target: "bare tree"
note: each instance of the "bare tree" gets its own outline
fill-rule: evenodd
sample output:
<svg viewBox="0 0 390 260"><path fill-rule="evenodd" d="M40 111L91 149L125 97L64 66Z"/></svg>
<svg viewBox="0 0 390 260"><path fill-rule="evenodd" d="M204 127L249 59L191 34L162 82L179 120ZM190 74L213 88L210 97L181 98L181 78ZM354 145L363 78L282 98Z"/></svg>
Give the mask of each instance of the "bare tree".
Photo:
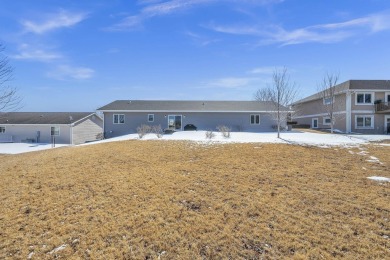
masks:
<svg viewBox="0 0 390 260"><path fill-rule="evenodd" d="M272 76L272 83L268 86L264 88L258 90L254 95L254 99L258 101L269 101L271 109L269 113L273 119L276 123L277 129L277 137L280 138L280 134L281 128L283 123L286 123L287 117L291 112L289 108L295 99L297 95L298 89L295 83L290 82L290 79L287 73L287 67L282 69L275 69L275 70Z"/></svg>
<svg viewBox="0 0 390 260"><path fill-rule="evenodd" d="M336 96L339 94L336 87L339 78L339 74L332 74L326 73L322 80L318 86L318 91L320 94L321 99L322 97L324 108L325 108L325 112L327 116L330 120L331 132L332 134L334 131L334 126L336 122L336 114L340 109L341 104L340 100L336 99Z"/></svg>
<svg viewBox="0 0 390 260"><path fill-rule="evenodd" d="M17 94L17 89L8 85L12 79L13 69L10 65L7 56L3 54L5 49L3 45L0 42L0 112L16 110L20 106L21 98Z"/></svg>

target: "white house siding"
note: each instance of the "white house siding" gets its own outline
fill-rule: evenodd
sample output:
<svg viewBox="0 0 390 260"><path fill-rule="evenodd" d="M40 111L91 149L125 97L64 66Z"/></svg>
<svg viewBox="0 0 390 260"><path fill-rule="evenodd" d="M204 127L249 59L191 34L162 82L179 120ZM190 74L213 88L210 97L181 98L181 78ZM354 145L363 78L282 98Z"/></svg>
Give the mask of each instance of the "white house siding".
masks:
<svg viewBox="0 0 390 260"><path fill-rule="evenodd" d="M160 125L162 129L168 128L168 115L182 115L182 127L188 124L193 124L200 130L211 130L216 131L216 127L219 125L225 125L231 127L233 131L262 132L276 131L271 127L277 123L271 119L269 114L265 113L235 112L104 112L104 126L105 136L108 138L137 132L137 127L143 124L150 125ZM113 124L113 114L125 114L125 124ZM250 114L260 114L260 125L250 125ZM154 122L148 122L148 114L154 114Z"/></svg>
<svg viewBox="0 0 390 260"><path fill-rule="evenodd" d="M12 136L14 142L22 142L28 139L32 139L37 141L37 133L39 130L40 134L39 143L51 143L52 139L51 134L51 127L56 126L60 128L60 135L55 137L56 143L66 144L70 144L70 129L69 125L54 125L56 124L50 125L9 125L5 124L0 126L6 126L6 132L2 135Z"/></svg>
<svg viewBox="0 0 390 260"><path fill-rule="evenodd" d="M102 133L103 129L102 130L103 124L103 123L101 119L94 115L92 115L86 119L76 124L73 128L72 135L73 133L73 144L77 145L83 143L97 140L97 135Z"/></svg>

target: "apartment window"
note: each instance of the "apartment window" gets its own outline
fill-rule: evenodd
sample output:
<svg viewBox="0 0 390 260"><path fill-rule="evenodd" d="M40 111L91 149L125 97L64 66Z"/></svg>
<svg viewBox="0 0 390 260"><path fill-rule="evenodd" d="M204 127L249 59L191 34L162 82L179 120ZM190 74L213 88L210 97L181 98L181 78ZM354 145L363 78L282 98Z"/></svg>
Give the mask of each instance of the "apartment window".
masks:
<svg viewBox="0 0 390 260"><path fill-rule="evenodd" d="M114 114L113 119L113 123L116 124L124 124L125 122L125 115L123 114Z"/></svg>
<svg viewBox="0 0 390 260"><path fill-rule="evenodd" d="M374 117L372 116L356 116L356 120L355 124L357 129L367 128L369 129L374 128Z"/></svg>
<svg viewBox="0 0 390 260"><path fill-rule="evenodd" d="M252 114L254 115L250 115L250 124L253 125L259 125L260 123L260 115L256 114Z"/></svg>
<svg viewBox="0 0 390 260"><path fill-rule="evenodd" d="M386 97L387 97L386 102L390 102L390 94L387 94Z"/></svg>
<svg viewBox="0 0 390 260"><path fill-rule="evenodd" d="M51 127L51 136L59 136L60 134L60 127Z"/></svg>
<svg viewBox="0 0 390 260"><path fill-rule="evenodd" d="M148 122L154 122L154 114L148 114Z"/></svg>
<svg viewBox="0 0 390 260"><path fill-rule="evenodd" d="M0 133L5 133L6 129L5 126L0 126Z"/></svg>
<svg viewBox="0 0 390 260"><path fill-rule="evenodd" d="M323 120L323 125L331 125L331 121L330 117L324 117Z"/></svg>
<svg viewBox="0 0 390 260"><path fill-rule="evenodd" d="M356 104L372 104L372 99L373 101L372 94L373 93L357 93L356 96Z"/></svg>
<svg viewBox="0 0 390 260"><path fill-rule="evenodd" d="M327 97L323 99L323 104L325 105L329 105L333 103L333 98L331 97Z"/></svg>

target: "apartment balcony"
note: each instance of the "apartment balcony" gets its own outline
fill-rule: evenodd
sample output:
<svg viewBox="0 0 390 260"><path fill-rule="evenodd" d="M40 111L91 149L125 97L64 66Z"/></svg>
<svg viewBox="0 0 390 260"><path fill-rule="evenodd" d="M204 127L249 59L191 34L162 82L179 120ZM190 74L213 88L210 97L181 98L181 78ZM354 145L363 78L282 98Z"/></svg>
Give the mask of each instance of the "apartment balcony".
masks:
<svg viewBox="0 0 390 260"><path fill-rule="evenodd" d="M386 113L390 113L390 102L378 102L376 103L375 104L375 111L376 113L380 113L384 114Z"/></svg>

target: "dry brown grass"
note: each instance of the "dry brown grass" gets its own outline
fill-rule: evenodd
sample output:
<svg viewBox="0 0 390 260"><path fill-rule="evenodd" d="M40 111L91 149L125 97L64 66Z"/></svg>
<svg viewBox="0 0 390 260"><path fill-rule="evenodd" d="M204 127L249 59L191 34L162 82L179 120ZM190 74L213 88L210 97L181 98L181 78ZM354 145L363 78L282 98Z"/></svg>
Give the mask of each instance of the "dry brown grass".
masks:
<svg viewBox="0 0 390 260"><path fill-rule="evenodd" d="M188 142L158 141L126 141L89 146L57 149L11 156L0 156L0 258L25 258L33 252L33 258L69 258L112 259L116 258L135 259L195 259L228 259L291 258L295 259L344 257L351 259L382 259L389 256L390 216L389 183L378 183L365 178L369 175L390 176L390 147L369 146L366 151L380 159L385 164L367 162L367 156L355 154L360 150L353 148L354 155L345 149L325 149L287 145L238 144L203 146ZM65 243L65 248L57 252L49 252Z"/></svg>

